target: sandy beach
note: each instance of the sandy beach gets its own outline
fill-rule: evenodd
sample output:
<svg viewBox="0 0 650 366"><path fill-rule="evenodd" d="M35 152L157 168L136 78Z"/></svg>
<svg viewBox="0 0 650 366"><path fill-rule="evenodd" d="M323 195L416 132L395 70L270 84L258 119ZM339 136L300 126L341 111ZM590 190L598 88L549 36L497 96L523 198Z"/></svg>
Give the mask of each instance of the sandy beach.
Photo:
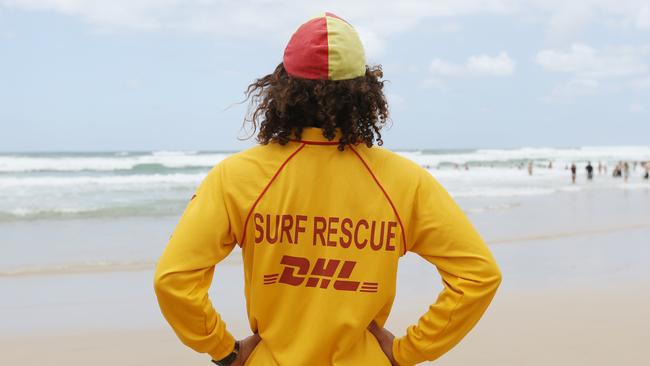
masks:
<svg viewBox="0 0 650 366"><path fill-rule="evenodd" d="M608 290L548 290L531 293L501 293L483 320L458 347L432 364L447 365L610 365L646 365L649 359L648 351L650 319L646 314L650 304L647 294L650 289L650 284ZM22 336L2 339L2 364L15 365L39 365L44 358L54 365L117 365L133 366L146 364L169 365L206 365L206 357L189 351L179 343L171 331L165 327L155 328L147 327L139 330L87 331L67 332L63 334ZM409 323L409 312L396 310L390 323L395 327Z"/></svg>
<svg viewBox="0 0 650 366"><path fill-rule="evenodd" d="M650 201L650 189L567 192L541 196L458 200L492 248L503 272L504 282L493 304L482 321L460 345L434 363L442 365L463 365L479 363L486 365L645 365L649 362L650 322L646 309L650 308ZM207 356L197 354L180 344L159 313L151 285L153 264L143 260L128 267L97 266L72 268L47 267L47 271L5 272L0 278L0 290L3 294L0 313L0 365L39 365L45 360L54 365L139 365L155 363L161 365L206 365ZM441 287L435 269L417 256L408 253L400 263L397 297L387 327L399 335L432 303ZM243 338L248 332L244 307L242 271L237 251L216 269L211 298L234 334ZM174 218L149 219L149 225L138 226L139 221L114 221L96 226L103 231L112 226L132 229L112 237L155 238L154 242L137 249L144 252L163 250L164 238L173 225ZM25 228L12 224L11 233L17 238ZM504 207L496 210L480 211L479 207ZM51 240L57 240L55 229Z"/></svg>

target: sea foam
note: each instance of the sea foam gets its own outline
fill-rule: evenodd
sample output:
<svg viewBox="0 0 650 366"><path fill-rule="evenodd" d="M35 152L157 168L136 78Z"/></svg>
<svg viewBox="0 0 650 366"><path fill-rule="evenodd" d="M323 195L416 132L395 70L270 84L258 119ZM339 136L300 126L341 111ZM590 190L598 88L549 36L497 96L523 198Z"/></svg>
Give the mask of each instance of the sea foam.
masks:
<svg viewBox="0 0 650 366"><path fill-rule="evenodd" d="M130 152L121 151L106 153L60 153L0 154L0 221L10 221L99 217L116 217L178 215L197 186L211 168L232 153L223 152L175 151ZM619 161L650 161L650 146L621 146L616 147L542 148L441 150L424 150L402 151L398 153L426 168L455 198L519 197L598 189L648 189L650 183L641 178L643 173L640 165L631 164L631 175L628 183L611 177L612 167ZM585 163L590 160L596 169L599 163L608 166L608 175L596 173L594 181L585 180ZM578 183L572 185L568 166L573 163L578 164ZM527 169L529 162L533 167L533 174L529 175Z"/></svg>

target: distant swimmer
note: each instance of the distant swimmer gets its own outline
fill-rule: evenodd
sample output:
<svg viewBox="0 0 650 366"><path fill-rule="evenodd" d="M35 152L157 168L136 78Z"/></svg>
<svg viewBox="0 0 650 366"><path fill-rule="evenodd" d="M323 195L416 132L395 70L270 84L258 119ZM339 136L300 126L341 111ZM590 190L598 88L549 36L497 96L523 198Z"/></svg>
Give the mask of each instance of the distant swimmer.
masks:
<svg viewBox="0 0 650 366"><path fill-rule="evenodd" d="M587 175L588 180L592 180L593 178L593 173L594 169L590 161L589 161L586 167Z"/></svg>
<svg viewBox="0 0 650 366"><path fill-rule="evenodd" d="M529 163L527 168L529 175L531 175L533 174L533 165L532 161L530 162Z"/></svg>
<svg viewBox="0 0 650 366"><path fill-rule="evenodd" d="M613 177L617 178L622 176L622 165L623 167L622 161L618 161L620 162L614 167L612 174Z"/></svg>
<svg viewBox="0 0 650 366"><path fill-rule="evenodd" d="M553 164L552 161L550 161L548 167L548 169L552 169L553 168Z"/></svg>
<svg viewBox="0 0 650 366"><path fill-rule="evenodd" d="M575 184L576 180L577 167L573 162L570 169L571 169L572 183Z"/></svg>

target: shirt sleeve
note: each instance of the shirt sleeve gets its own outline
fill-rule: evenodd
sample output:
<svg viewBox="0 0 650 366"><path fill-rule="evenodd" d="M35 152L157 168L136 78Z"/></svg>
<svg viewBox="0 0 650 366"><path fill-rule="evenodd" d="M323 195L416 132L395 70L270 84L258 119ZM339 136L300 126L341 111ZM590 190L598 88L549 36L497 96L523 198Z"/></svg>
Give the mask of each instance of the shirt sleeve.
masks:
<svg viewBox="0 0 650 366"><path fill-rule="evenodd" d="M214 272L214 267L232 251L236 242L231 231L230 220L225 206L220 167L216 166L208 175L201 184L189 203L169 241L157 265L154 278L154 286L160 308L162 313L177 335L184 344L198 352L208 354L214 359L218 360L224 358L233 350L235 340L226 328L225 324L213 307L208 295Z"/></svg>
<svg viewBox="0 0 650 366"><path fill-rule="evenodd" d="M444 287L436 301L415 325L410 326L404 336L394 340L393 351L396 361L402 366L412 365L439 357L456 345L474 326L488 307L501 281L501 273L490 251L466 216L441 185L426 170L422 170L413 208L411 220L408 230L410 234L408 250L416 253L435 266L440 274Z"/></svg>

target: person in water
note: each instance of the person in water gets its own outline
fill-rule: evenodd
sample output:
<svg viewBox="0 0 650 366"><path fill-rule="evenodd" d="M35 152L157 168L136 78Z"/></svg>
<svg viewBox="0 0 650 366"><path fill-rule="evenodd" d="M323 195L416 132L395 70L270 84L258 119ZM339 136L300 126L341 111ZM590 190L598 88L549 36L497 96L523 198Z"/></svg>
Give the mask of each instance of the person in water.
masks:
<svg viewBox="0 0 650 366"><path fill-rule="evenodd" d="M594 169L590 161L587 164L586 168L585 168L587 172L587 176L588 180L592 180L593 179L593 175Z"/></svg>
<svg viewBox="0 0 650 366"><path fill-rule="evenodd" d="M571 172L572 183L575 184L576 182L576 178L577 168L575 164L576 163L572 163L570 168Z"/></svg>
<svg viewBox="0 0 650 366"><path fill-rule="evenodd" d="M380 147L388 113L381 66L366 66L363 47L353 26L335 15L327 12L302 24L287 43L282 64L250 85L246 93L253 103L250 118L259 145L229 156L214 167L200 185L185 210L155 269L154 286L161 312L182 342L199 353L207 353L216 365L327 365L352 366L413 365L440 357L457 344L479 320L493 298L501 280L501 272L484 241L457 204L428 171L404 157ZM398 261L407 251L418 254L438 269L444 289L429 308L414 324L394 335L384 327L395 296ZM215 309L208 295L215 267L237 247L241 247L247 316L251 335L236 341ZM218 282L238 280L218 278Z"/></svg>

